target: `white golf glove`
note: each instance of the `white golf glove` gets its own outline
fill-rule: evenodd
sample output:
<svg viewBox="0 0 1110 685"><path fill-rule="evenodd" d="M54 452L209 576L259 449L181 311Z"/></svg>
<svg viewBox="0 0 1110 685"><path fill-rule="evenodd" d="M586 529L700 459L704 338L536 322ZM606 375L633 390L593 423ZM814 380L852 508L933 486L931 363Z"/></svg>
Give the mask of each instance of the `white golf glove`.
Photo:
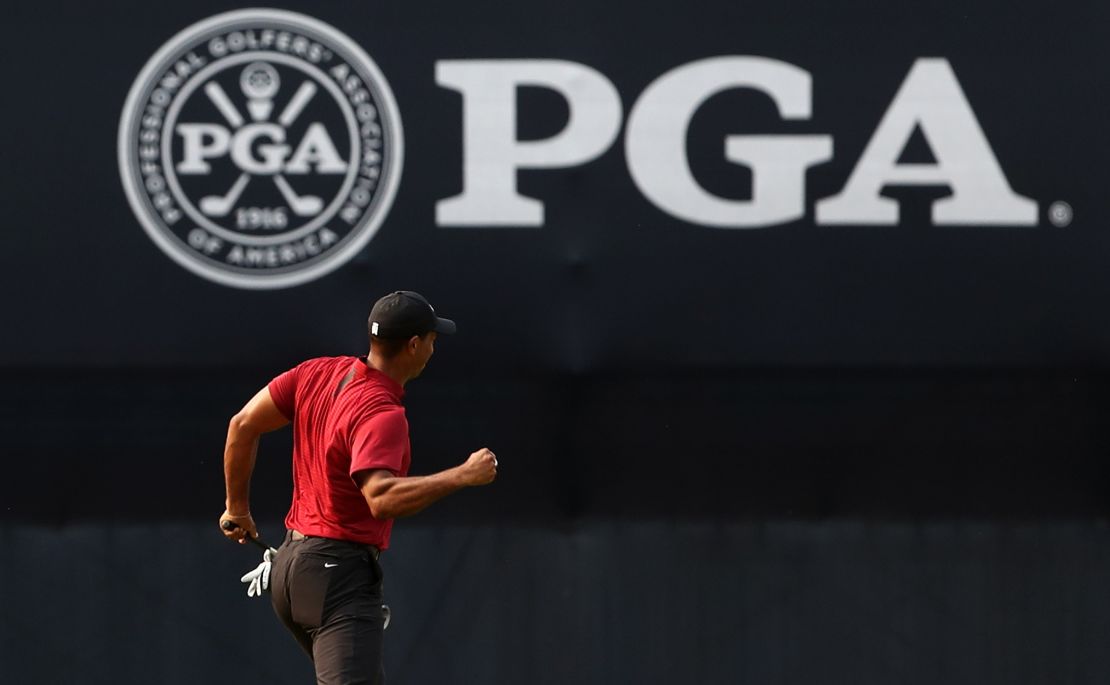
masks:
<svg viewBox="0 0 1110 685"><path fill-rule="evenodd" d="M263 561L258 567L242 576L241 582L245 583L249 583L247 593L249 597L261 596L263 592L269 590L269 583L272 564L277 551L273 548L268 548L263 555Z"/></svg>

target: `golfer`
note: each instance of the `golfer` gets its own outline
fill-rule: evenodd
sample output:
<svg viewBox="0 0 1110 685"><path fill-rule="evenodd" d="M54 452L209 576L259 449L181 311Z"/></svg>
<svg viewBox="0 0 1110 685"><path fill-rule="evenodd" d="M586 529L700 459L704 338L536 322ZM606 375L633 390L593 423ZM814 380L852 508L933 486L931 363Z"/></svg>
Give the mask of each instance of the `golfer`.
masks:
<svg viewBox="0 0 1110 685"><path fill-rule="evenodd" d="M385 617L379 554L388 548L393 518L411 515L458 489L492 483L497 473L497 457L487 448L478 449L461 465L432 475L411 477L408 425L402 401L405 383L419 376L433 353L437 335L455 333L455 322L440 317L424 297L412 291L397 291L376 301L369 316L370 350L366 357L313 358L276 377L253 397L230 422L225 449L226 509L219 522L226 537L245 543L245 536L259 537L249 506L249 485L260 435L293 422L293 501L285 522L287 532L272 567L272 604L279 617L314 663L318 684L383 683L382 642Z"/></svg>

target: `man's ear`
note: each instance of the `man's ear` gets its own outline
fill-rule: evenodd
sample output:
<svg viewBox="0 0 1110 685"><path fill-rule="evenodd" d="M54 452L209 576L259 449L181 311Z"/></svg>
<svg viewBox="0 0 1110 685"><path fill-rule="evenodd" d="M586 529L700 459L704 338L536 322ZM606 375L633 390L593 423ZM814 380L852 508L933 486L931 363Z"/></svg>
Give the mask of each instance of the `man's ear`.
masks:
<svg viewBox="0 0 1110 685"><path fill-rule="evenodd" d="M411 352L415 353L419 346L421 340L421 336L415 335L408 340L407 345L407 349Z"/></svg>

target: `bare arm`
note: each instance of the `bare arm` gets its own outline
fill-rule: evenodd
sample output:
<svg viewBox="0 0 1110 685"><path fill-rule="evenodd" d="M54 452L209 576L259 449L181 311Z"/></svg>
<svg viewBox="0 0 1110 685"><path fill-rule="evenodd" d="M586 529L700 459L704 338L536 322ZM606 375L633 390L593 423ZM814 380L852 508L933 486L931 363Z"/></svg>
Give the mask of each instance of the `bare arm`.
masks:
<svg viewBox="0 0 1110 685"><path fill-rule="evenodd" d="M226 510L220 521L222 529L224 521L231 520L238 527L224 531L225 536L243 543L247 534L258 538L257 529L251 516L249 503L250 479L253 471L260 435L288 425L289 421L278 409L271 397L268 387L264 387L232 418L229 424L224 455L224 464L226 495Z"/></svg>
<svg viewBox="0 0 1110 685"><path fill-rule="evenodd" d="M464 487L489 484L497 477L497 462L494 453L485 447L474 453L461 465L428 476L398 477L386 470L373 470L356 473L358 483L375 519L389 519L413 515L446 496Z"/></svg>

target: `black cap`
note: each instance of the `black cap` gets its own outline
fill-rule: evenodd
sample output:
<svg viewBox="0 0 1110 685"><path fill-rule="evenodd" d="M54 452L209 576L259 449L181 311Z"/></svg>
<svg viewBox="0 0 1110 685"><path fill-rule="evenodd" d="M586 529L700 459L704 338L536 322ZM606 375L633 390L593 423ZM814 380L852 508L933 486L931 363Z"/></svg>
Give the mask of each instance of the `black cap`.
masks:
<svg viewBox="0 0 1110 685"><path fill-rule="evenodd" d="M453 334L456 330L456 324L452 320L438 317L429 302L421 294L411 291L396 291L379 299L372 308L369 319L369 331L371 335L387 339L405 339L415 335L423 335L432 331L442 334Z"/></svg>

